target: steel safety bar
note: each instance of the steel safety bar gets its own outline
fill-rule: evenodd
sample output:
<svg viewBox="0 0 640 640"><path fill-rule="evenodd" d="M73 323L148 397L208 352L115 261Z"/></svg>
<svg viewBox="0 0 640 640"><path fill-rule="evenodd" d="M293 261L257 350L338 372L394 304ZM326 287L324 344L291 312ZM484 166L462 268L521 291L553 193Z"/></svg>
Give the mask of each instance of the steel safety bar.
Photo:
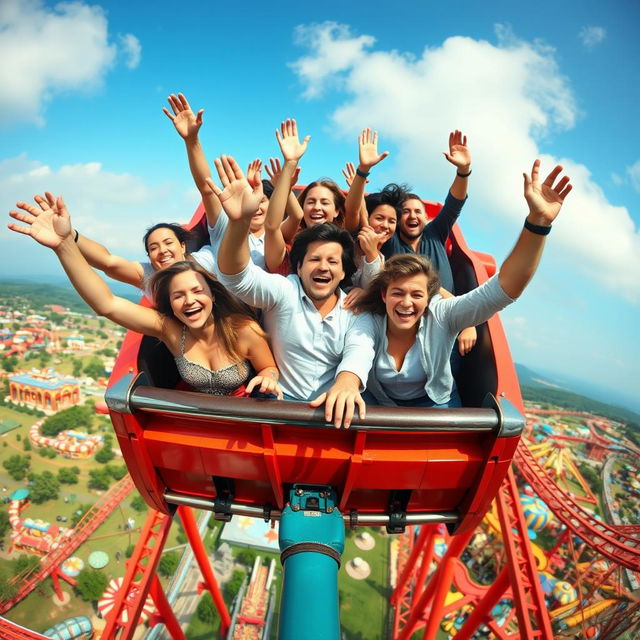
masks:
<svg viewBox="0 0 640 640"><path fill-rule="evenodd" d="M406 525L448 523L456 523L459 519L458 513L453 511L438 512L406 513ZM214 499L189 495L167 490L164 494L164 498L167 503L179 506L185 506L214 511ZM389 514L349 513L342 514L346 523L353 522L355 516L358 526L385 526L389 521ZM230 514L263 519L265 516L265 511L263 507L236 503L231 503L230 508ZM268 513L268 520L279 520L281 516L281 511L277 509L270 509Z"/></svg>

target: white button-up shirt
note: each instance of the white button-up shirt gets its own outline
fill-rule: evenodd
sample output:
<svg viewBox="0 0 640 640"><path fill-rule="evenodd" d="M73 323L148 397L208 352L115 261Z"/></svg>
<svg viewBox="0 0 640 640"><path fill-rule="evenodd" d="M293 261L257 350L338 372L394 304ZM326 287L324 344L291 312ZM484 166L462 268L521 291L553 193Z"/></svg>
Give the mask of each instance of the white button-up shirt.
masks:
<svg viewBox="0 0 640 640"><path fill-rule="evenodd" d="M208 227L210 242L213 254L217 258L219 247L225 234L227 228L229 224L229 220L224 210L221 210L215 223L214 227ZM249 233L248 236L250 255L251 261L262 269L266 269L264 253L264 243L265 233L259 236Z"/></svg>
<svg viewBox="0 0 640 640"><path fill-rule="evenodd" d="M323 318L306 294L297 275L284 276L266 273L250 262L242 272L230 276L217 271L220 282L232 293L249 305L262 309L265 329L269 335L274 356L281 374L280 384L285 395L307 402L329 389L338 373L348 371L358 376L363 389L373 360L373 324L367 315L356 317L342 306L346 294L339 289L339 299L335 307Z"/></svg>

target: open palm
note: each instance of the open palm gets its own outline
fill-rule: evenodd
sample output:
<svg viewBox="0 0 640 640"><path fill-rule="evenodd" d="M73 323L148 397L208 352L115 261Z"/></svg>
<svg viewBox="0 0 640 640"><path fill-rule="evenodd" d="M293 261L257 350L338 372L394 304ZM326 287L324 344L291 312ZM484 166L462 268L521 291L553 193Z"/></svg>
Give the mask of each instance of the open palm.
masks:
<svg viewBox="0 0 640 640"><path fill-rule="evenodd" d="M223 188L218 187L209 177L207 182L219 199L229 219L236 220L253 216L258 210L263 194L262 183L258 176L255 186L250 185L236 161L230 156L222 156L214 161Z"/></svg>
<svg viewBox="0 0 640 640"><path fill-rule="evenodd" d="M172 94L169 96L168 101L172 109L173 114L167 109L163 107L163 112L171 119L178 133L182 138L187 139L197 136L202 123L203 109L199 110L196 116L193 112L186 98L183 94L179 93L178 95Z"/></svg>
<svg viewBox="0 0 640 640"><path fill-rule="evenodd" d="M13 223L8 225L11 230L30 236L44 246L54 249L58 247L71 232L71 220L61 196L55 199L49 193L46 200L39 198L40 209L25 202L18 202L16 206L23 211L10 211L9 215L16 220L23 222L26 226Z"/></svg>
<svg viewBox="0 0 640 640"><path fill-rule="evenodd" d="M460 130L456 130L450 133L449 138L449 151L444 153L444 154L448 161L458 168L470 166L471 162L471 155L467 145L467 139Z"/></svg>
<svg viewBox="0 0 640 640"><path fill-rule="evenodd" d="M524 174L524 194L531 214L537 218L539 223L545 225L550 225L556 218L568 193L572 190L569 176L564 176L554 185L556 179L562 171L562 166L558 165L551 171L543 182L539 183L539 173L540 161L536 160L533 165L531 175Z"/></svg>

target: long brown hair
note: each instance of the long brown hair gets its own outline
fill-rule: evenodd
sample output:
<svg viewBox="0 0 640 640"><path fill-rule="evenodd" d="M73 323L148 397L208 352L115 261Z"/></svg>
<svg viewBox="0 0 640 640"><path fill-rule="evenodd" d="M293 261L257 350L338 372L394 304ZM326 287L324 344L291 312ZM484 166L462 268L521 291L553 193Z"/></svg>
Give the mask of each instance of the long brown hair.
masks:
<svg viewBox="0 0 640 640"><path fill-rule="evenodd" d="M427 293L429 302L438 291L440 287L439 275L432 263L426 257L416 254L400 254L392 257L386 261L383 268L372 281L363 296L355 305L353 312L357 314L367 312L379 315L386 315L386 307L382 297L392 283L400 279L422 274L427 277Z"/></svg>
<svg viewBox="0 0 640 640"><path fill-rule="evenodd" d="M265 333L260 328L256 321L255 315L249 307L236 298L209 272L196 263L188 261L178 261L166 268L156 272L151 278L150 286L155 306L160 313L167 317L175 319L175 315L171 306L169 292L170 283L177 274L190 271L200 274L204 279L212 293L214 303L212 313L215 325L215 329L219 334L226 350L232 359L242 360L238 350L238 332L248 324L261 336L266 337Z"/></svg>
<svg viewBox="0 0 640 640"><path fill-rule="evenodd" d="M306 186L299 196L298 201L303 209L304 203L309 191L313 188L319 186L325 187L332 192L335 206L337 214L332 223L341 228L344 228L345 206L345 195L337 184L328 178L324 178L313 182ZM307 227L303 217L300 224L303 229Z"/></svg>

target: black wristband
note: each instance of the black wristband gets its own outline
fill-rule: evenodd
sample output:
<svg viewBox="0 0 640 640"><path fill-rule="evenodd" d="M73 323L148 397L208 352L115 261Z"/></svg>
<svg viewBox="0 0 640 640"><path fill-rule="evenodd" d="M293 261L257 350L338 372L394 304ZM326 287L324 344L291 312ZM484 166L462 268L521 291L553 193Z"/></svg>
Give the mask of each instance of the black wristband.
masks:
<svg viewBox="0 0 640 640"><path fill-rule="evenodd" d="M551 230L552 225L546 226L537 225L530 223L526 218L523 227L532 233L539 235L545 236L549 234Z"/></svg>
<svg viewBox="0 0 640 640"><path fill-rule="evenodd" d="M356 168L356 175L357 175L365 179L368 177L370 172L364 172L362 171L358 168Z"/></svg>
<svg viewBox="0 0 640 640"><path fill-rule="evenodd" d="M470 176L472 172L472 168L468 171L469 172L464 174L457 171L457 176L462 178L466 178Z"/></svg>
<svg viewBox="0 0 640 640"><path fill-rule="evenodd" d="M79 234L78 230L76 228L75 233L74 242L76 243L78 242L78 238Z"/></svg>

